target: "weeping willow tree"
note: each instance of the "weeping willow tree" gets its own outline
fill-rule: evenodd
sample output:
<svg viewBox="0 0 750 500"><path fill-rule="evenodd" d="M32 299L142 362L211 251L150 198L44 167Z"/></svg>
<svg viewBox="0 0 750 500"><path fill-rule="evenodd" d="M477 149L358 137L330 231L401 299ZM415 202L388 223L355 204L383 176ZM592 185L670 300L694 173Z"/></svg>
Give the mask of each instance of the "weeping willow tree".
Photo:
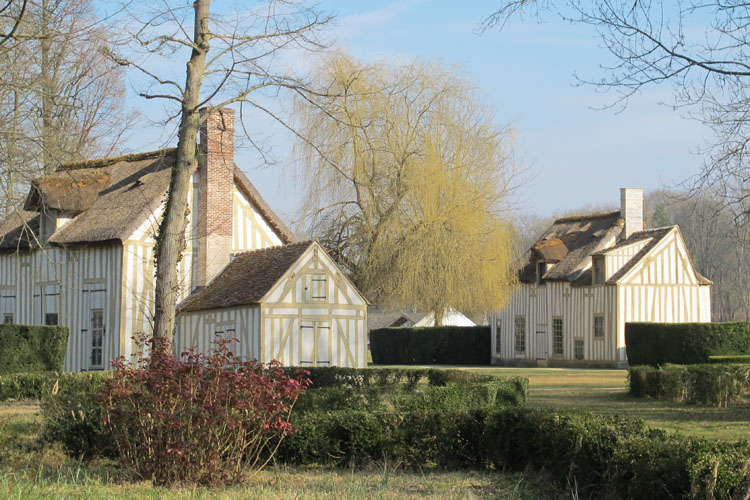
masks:
<svg viewBox="0 0 750 500"><path fill-rule="evenodd" d="M297 100L299 178L306 193L302 220L306 231L329 248L372 302L384 307L410 307L435 312L438 324L448 307L467 312L480 312L500 308L507 302L513 277L511 268L513 232L510 222L509 188L514 168L508 149L508 130L496 127L491 111L481 103L474 89L454 71L440 66L415 62L405 65L366 65L341 52L325 57L314 79L321 87L317 93L307 93Z"/></svg>

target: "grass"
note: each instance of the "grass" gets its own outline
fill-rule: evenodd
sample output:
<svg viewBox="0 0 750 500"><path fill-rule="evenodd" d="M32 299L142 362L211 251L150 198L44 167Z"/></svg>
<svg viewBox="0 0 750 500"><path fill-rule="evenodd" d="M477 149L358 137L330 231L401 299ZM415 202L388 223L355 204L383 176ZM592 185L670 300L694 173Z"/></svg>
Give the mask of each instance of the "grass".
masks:
<svg viewBox="0 0 750 500"><path fill-rule="evenodd" d="M628 392L627 370L576 369L481 367L458 367L476 372L501 376L521 376L529 379L529 390L528 405L535 407L553 407L563 409L583 409L606 415L616 415L643 419L649 426L692 436L723 440L734 440L747 439L750 434L750 403L746 401L723 409L683 404L633 397Z"/></svg>
<svg viewBox="0 0 750 500"><path fill-rule="evenodd" d="M539 474L464 471L423 473L402 471L388 463L374 464L370 469L353 471L310 468L269 467L239 485L222 488L155 488L147 481L133 482L124 477L115 461L101 460L83 464L69 458L57 447L44 447L38 440L42 422L38 404L30 402L0 403L0 498L7 499L155 499L166 500L189 499L253 499L276 500L316 498L320 499L385 500L408 499L505 499L570 498L569 494L552 488L550 480Z"/></svg>
<svg viewBox="0 0 750 500"><path fill-rule="evenodd" d="M531 483L521 474L506 474L483 472L453 472L424 474L378 471L300 470L281 468L263 471L239 485L223 488L174 488L154 487L148 482L121 482L100 478L83 469L54 477L25 473L0 473L0 497L21 500L74 498L79 499L215 499L300 499L304 498L368 500L375 499L515 499L564 498L563 493L546 489L546 481Z"/></svg>
<svg viewBox="0 0 750 500"><path fill-rule="evenodd" d="M417 473L395 470L388 464L375 464L370 469L353 471L284 467L270 468L254 476L241 485L218 489L198 488L153 488L149 482L126 482L115 463L104 461L83 465L68 458L58 449L43 448L37 440L41 426L38 404L31 402L0 403L0 498L19 499L172 499L288 499L301 498L336 499L502 499L571 498L571 493L552 489L544 475L470 471ZM627 393L627 370L476 367L452 367L500 376L521 376L530 379L528 406L589 410L596 413L641 418L654 427L712 439L733 440L746 438L750 429L750 403L737 404L727 409L710 408L635 398Z"/></svg>

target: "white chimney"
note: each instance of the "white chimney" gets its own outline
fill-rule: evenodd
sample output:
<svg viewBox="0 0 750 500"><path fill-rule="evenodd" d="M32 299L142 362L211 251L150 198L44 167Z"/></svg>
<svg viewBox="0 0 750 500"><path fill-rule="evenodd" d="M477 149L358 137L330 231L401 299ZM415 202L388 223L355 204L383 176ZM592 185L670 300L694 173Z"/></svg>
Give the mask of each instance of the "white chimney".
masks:
<svg viewBox="0 0 750 500"><path fill-rule="evenodd" d="M624 220L624 228L621 236L624 240L628 238L634 233L644 229L643 216L643 189L639 188L621 188L621 216Z"/></svg>

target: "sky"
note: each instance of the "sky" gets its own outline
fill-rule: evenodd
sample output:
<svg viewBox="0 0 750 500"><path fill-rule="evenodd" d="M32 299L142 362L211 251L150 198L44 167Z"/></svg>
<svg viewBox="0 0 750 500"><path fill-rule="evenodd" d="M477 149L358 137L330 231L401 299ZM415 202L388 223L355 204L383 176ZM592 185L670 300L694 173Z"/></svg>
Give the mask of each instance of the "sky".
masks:
<svg viewBox="0 0 750 500"><path fill-rule="evenodd" d="M593 86L577 85L574 74L595 79L604 75L599 66L608 62L608 53L601 47L592 27L563 22L555 12L546 14L543 22L514 20L508 28L478 33L479 22L493 11L494 1L416 0L377 1L325 0L319 3L321 10L337 16L329 34L335 44L362 60L403 62L415 59L457 67L463 76L477 88L485 103L493 108L498 127L512 127L516 159L527 173L516 194L518 212L543 216L589 207L619 206L619 187L638 187L650 190L671 186L698 172L704 159L694 152L703 144L706 131L700 123L685 118L667 104L672 101L672 89L667 85L649 87L630 100L626 109L599 109L615 101L617 95L600 93ZM289 181L290 170L282 167L290 162L292 138L283 128L260 117L255 129L263 130L266 142L272 146L276 164L268 167L260 156L247 147L236 152L236 163L245 171L269 204L287 220L294 220L300 199L299 188ZM156 135L146 127L130 139L129 148L142 150L155 144ZM306 64L310 58L302 58L299 64Z"/></svg>

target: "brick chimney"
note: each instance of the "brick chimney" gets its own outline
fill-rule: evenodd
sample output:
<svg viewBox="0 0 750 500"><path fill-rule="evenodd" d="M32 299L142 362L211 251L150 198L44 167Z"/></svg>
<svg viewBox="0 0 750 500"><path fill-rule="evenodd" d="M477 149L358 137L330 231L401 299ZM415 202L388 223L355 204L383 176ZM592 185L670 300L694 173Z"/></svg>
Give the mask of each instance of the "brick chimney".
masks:
<svg viewBox="0 0 750 500"><path fill-rule="evenodd" d="M621 234L621 239L626 239L636 232L644 229L643 212L643 189L639 188L621 188L621 216L625 222L623 230Z"/></svg>
<svg viewBox="0 0 750 500"><path fill-rule="evenodd" d="M200 118L205 118L200 129L200 147L205 159L198 167L198 260L197 286L204 286L229 263L232 243L232 222L234 171L234 109L223 108L214 110L209 114L207 109L200 110Z"/></svg>

